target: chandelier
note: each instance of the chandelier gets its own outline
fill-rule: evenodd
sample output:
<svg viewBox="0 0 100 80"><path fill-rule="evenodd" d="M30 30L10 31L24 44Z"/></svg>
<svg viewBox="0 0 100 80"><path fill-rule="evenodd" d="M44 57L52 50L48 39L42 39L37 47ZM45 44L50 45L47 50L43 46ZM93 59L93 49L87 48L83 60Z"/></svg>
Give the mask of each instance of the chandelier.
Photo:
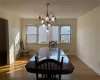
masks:
<svg viewBox="0 0 100 80"><path fill-rule="evenodd" d="M56 21L56 17L53 12L49 12L48 9L48 5L49 7L50 3L46 3L47 9L47 11L45 12L40 13L39 17L39 21L40 20L43 27L47 27L47 29L47 33L49 29L48 27L49 27L53 26L51 24L51 22L55 22Z"/></svg>

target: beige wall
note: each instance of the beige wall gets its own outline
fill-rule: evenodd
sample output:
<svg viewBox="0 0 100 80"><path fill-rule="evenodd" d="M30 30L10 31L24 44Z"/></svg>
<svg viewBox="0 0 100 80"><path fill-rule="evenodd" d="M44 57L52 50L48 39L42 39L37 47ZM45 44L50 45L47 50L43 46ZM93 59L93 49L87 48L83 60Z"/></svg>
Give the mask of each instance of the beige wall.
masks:
<svg viewBox="0 0 100 80"><path fill-rule="evenodd" d="M100 6L91 11L79 17L77 21L77 56L83 61L90 67L100 75Z"/></svg>
<svg viewBox="0 0 100 80"><path fill-rule="evenodd" d="M58 47L62 47L61 48L66 51L67 50L70 52L66 54L73 55L76 53L76 32L77 20L75 19L57 19L57 23L52 24L55 25L59 25L57 26L66 25L70 25L72 30L71 35L72 33L71 38L71 43L69 44L59 44ZM24 42L25 44L26 42L26 32L25 34L26 30L26 25L40 25L40 21L37 19L21 19L21 23L22 29L21 27L22 31L22 39ZM41 44L42 45L38 44L32 44L34 45L29 45L28 44L29 48L36 50L37 50L41 47L48 46L48 45L43 44L45 45Z"/></svg>
<svg viewBox="0 0 100 80"><path fill-rule="evenodd" d="M8 51L8 55L7 53L8 57L8 60L7 58L8 62L9 63L11 63L9 64L13 63L16 57L18 48L19 48L18 45L19 45L20 33L20 18L16 15L15 15L12 13L5 10L1 8L0 9L0 17L5 19L8 20L8 30L9 40L8 44L9 42ZM19 38L18 39L18 37L19 37Z"/></svg>

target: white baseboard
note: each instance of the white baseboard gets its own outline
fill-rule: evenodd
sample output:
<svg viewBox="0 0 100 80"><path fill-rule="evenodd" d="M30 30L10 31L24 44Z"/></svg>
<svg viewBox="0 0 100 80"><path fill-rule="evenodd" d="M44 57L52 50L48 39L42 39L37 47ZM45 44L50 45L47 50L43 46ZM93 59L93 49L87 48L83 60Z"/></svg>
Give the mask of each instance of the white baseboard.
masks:
<svg viewBox="0 0 100 80"><path fill-rule="evenodd" d="M89 64L85 61L83 60L78 56L77 57L89 67L100 76L100 72L93 67L93 66Z"/></svg>

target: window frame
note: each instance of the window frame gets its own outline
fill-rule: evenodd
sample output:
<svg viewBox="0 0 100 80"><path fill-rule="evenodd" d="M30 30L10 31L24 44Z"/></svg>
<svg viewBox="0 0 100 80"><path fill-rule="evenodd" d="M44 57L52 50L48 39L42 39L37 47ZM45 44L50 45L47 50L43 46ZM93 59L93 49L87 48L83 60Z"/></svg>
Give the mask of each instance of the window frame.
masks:
<svg viewBox="0 0 100 80"><path fill-rule="evenodd" d="M59 32L60 38L60 43L62 44L66 44L64 43L69 44L71 43L71 36L72 32L71 34L72 30L70 25L61 25L60 28L60 34ZM61 28L64 26L69 26L70 28L70 34L61 34ZM61 35L70 35L70 42L66 43L67 42L63 43L62 43L61 39Z"/></svg>
<svg viewBox="0 0 100 80"><path fill-rule="evenodd" d="M58 26L59 30L58 31L58 41L60 41L56 44L70 44L71 42L72 31L72 27L69 25L52 25L54 26ZM49 44L47 43L38 43L39 39L39 28L40 24L39 26L35 25L26 25L26 31L25 29L26 35L26 44ZM36 43L27 43L27 35L36 35L37 39ZM35 34L27 34L27 27L29 26L33 26L37 28L37 33ZM63 27L64 26L69 26L70 28L70 34L61 34L61 27ZM70 42L66 43L62 43L61 40L61 35L70 35ZM52 34L52 33L51 32L51 34Z"/></svg>
<svg viewBox="0 0 100 80"><path fill-rule="evenodd" d="M26 44L37 44L38 42L38 26L36 25L26 25L26 31L25 29L26 35ZM28 26L33 26L37 28L37 33L35 34L27 34L27 30ZM36 35L36 43L27 43L27 35Z"/></svg>

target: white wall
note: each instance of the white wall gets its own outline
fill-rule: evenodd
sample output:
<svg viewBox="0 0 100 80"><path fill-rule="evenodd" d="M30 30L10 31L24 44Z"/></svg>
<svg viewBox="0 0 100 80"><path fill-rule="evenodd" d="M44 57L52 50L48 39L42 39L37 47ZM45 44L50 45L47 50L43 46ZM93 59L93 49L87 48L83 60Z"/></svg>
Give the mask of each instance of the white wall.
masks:
<svg viewBox="0 0 100 80"><path fill-rule="evenodd" d="M77 56L89 66L99 74L100 74L100 6L91 11L81 16L77 19Z"/></svg>
<svg viewBox="0 0 100 80"><path fill-rule="evenodd" d="M7 62L11 64L12 63L13 63L16 57L17 52L19 44L20 34L20 18L16 15L15 15L12 13L8 11L1 8L0 9L0 17L5 19L8 20L8 30L9 40L9 44L8 48L9 48L8 52L7 56L8 54L7 58L8 56ZM0 29L1 29L1 28L0 27Z"/></svg>

